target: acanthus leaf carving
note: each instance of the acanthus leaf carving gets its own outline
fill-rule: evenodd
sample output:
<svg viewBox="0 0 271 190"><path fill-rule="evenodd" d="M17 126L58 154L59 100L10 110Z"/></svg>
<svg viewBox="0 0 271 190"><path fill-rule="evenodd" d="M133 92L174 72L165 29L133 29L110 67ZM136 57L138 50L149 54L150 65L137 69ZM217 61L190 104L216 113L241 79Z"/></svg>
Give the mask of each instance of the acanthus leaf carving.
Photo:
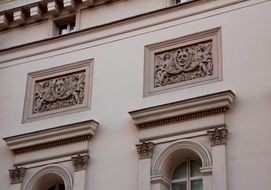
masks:
<svg viewBox="0 0 271 190"><path fill-rule="evenodd" d="M87 169L89 161L89 155L77 155L79 156L71 157L71 158L75 171L79 171L82 170Z"/></svg>
<svg viewBox="0 0 271 190"><path fill-rule="evenodd" d="M137 144L136 146L138 154L139 154L139 158L141 159L150 158L152 157L152 155L154 148L154 143L150 142L144 142L144 140L141 144Z"/></svg>
<svg viewBox="0 0 271 190"><path fill-rule="evenodd" d="M210 141L212 146L220 145L225 144L226 144L227 135L228 131L226 128L222 128L222 129L215 128L214 130L207 131L209 138Z"/></svg>
<svg viewBox="0 0 271 190"><path fill-rule="evenodd" d="M9 175L11 180L11 184L22 183L24 177L26 172L26 168L22 167L16 167L13 169L9 170Z"/></svg>
<svg viewBox="0 0 271 190"><path fill-rule="evenodd" d="M213 75L213 69L212 46L212 40L208 40L210 41L201 42L183 47L181 47L161 52L155 54L154 71L154 88L160 87L173 84L205 77L208 76Z"/></svg>

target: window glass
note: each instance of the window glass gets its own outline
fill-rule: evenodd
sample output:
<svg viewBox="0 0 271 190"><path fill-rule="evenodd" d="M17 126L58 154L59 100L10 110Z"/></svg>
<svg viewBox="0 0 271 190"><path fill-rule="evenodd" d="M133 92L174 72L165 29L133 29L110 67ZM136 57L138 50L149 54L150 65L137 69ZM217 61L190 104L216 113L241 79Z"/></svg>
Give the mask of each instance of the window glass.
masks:
<svg viewBox="0 0 271 190"><path fill-rule="evenodd" d="M73 32L75 29L75 22L71 23L70 24L70 32Z"/></svg>
<svg viewBox="0 0 271 190"><path fill-rule="evenodd" d="M59 26L59 35L62 35L68 33L68 25L67 24Z"/></svg>
<svg viewBox="0 0 271 190"><path fill-rule="evenodd" d="M62 35L75 31L75 22L71 22L71 23L59 25L58 28L58 35Z"/></svg>
<svg viewBox="0 0 271 190"><path fill-rule="evenodd" d="M177 179L186 178L187 176L187 161L186 161L182 163L174 170L173 176L172 174L172 179Z"/></svg>
<svg viewBox="0 0 271 190"><path fill-rule="evenodd" d="M202 174L201 173L200 169L202 165L201 162L194 160L187 159L177 166L172 175L171 180L172 178L171 190L203 190Z"/></svg>
<svg viewBox="0 0 271 190"><path fill-rule="evenodd" d="M191 190L202 190L203 188L202 179L197 180L191 181Z"/></svg>
<svg viewBox="0 0 271 190"><path fill-rule="evenodd" d="M47 189L50 190L65 190L65 185L63 184L56 184L54 185Z"/></svg>
<svg viewBox="0 0 271 190"><path fill-rule="evenodd" d="M193 0L176 0L176 4L188 2Z"/></svg>
<svg viewBox="0 0 271 190"><path fill-rule="evenodd" d="M191 161L191 165L190 163L191 169L191 177L197 176L201 176L201 170L200 172L201 165L198 161L192 160Z"/></svg>
<svg viewBox="0 0 271 190"><path fill-rule="evenodd" d="M187 189L186 185L186 181L185 183L176 183L172 184L172 190L186 190Z"/></svg>

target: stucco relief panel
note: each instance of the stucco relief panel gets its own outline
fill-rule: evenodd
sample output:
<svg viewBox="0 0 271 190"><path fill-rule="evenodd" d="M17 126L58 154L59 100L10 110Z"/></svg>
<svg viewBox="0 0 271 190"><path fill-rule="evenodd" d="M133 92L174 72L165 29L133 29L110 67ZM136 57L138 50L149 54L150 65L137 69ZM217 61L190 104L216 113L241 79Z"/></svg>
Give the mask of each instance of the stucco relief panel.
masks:
<svg viewBox="0 0 271 190"><path fill-rule="evenodd" d="M155 94L159 92L191 86L207 82L221 80L222 76L221 67L221 55L220 32L220 28L216 28L211 30L198 33L159 43L149 45L145 47L145 57L144 94L145 96Z"/></svg>
<svg viewBox="0 0 271 190"><path fill-rule="evenodd" d="M72 111L79 111L83 109L90 108L90 96L93 60L89 60L87 61L79 62L72 64L66 65L32 73L29 73L27 83L27 90L26 94L24 110L23 121L24 122L39 118L46 116L58 114L68 113Z"/></svg>

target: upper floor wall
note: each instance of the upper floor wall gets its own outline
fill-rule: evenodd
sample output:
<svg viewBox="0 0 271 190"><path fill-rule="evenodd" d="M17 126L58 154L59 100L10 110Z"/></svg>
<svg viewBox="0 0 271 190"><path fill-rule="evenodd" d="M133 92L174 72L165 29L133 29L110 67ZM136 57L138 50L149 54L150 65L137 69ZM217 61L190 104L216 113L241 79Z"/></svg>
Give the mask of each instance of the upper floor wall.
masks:
<svg viewBox="0 0 271 190"><path fill-rule="evenodd" d="M226 5L232 3L240 2L240 0L215 1L211 0L184 0L180 1L170 0L114 0L110 1L102 0L84 0L80 1L66 0L60 0L50 1L30 0L32 1L3 1L0 5L0 50L4 50L10 48L38 41L54 38L59 36L59 27L70 22L74 23L74 31L79 31L91 29L125 20L131 20L128 18L133 18L150 14L159 15L161 11L168 9L172 9L172 11L182 11L182 15L186 16L194 14L200 10L208 8L212 9L217 6Z"/></svg>

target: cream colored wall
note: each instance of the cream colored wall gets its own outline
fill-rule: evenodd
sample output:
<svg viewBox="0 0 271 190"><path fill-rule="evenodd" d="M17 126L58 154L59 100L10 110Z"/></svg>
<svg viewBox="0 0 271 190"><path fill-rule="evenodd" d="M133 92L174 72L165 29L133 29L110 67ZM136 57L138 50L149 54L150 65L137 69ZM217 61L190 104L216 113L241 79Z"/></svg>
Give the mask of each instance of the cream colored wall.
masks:
<svg viewBox="0 0 271 190"><path fill-rule="evenodd" d="M245 190L266 189L270 187L271 166L270 132L271 90L269 49L271 28L269 24L271 15L271 2L263 0L251 0L239 4L198 14L149 27L104 38L73 46L67 46L67 44L82 40L92 39L94 35L109 34L111 30L102 31L91 35L80 35L53 43L14 52L2 53L0 60L8 60L0 64L0 104L1 138L9 136L58 126L88 119L94 119L101 123L95 135L90 141L90 164L88 170L88 179L87 189L101 190L106 189L137 190L138 166L138 157L135 147L138 137L138 132L127 111L139 109L230 89L236 94L235 104L227 115L226 121L229 132L227 148L228 189L233 190L247 189ZM222 27L222 51L223 77L222 81L143 98L143 82L144 46L150 44L209 29L216 27ZM87 59L94 58L94 71L91 110L22 124L22 116L27 73ZM0 176L1 188L8 189L9 185L8 169L12 168L13 158L3 140L0 140ZM15 58L20 55L26 55L31 52L50 50L58 46L63 48L26 57ZM158 18L153 17L152 20L143 20L133 24L137 25L143 25L148 22L156 22ZM167 15L173 18L177 13ZM132 24L127 26L132 28Z"/></svg>
<svg viewBox="0 0 271 190"><path fill-rule="evenodd" d="M15 28L10 30L7 30L0 32L0 49L4 49L28 43L34 42L40 40L46 39L48 37L49 29L48 20L42 22L24 26L22 27Z"/></svg>

